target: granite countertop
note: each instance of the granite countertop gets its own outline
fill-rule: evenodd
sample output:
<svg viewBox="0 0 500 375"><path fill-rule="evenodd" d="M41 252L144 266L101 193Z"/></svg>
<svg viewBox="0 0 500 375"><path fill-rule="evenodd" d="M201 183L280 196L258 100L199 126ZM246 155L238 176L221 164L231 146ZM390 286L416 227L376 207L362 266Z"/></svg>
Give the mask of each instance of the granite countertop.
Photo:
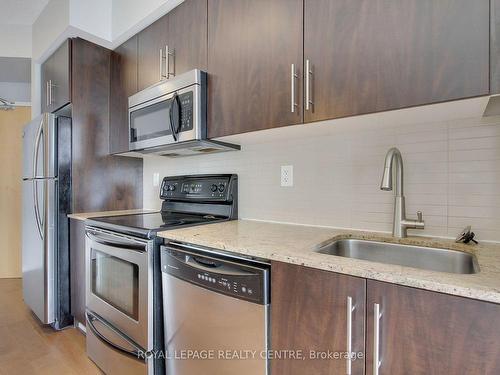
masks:
<svg viewBox="0 0 500 375"><path fill-rule="evenodd" d="M478 245L457 244L452 240L422 237L409 237L405 239L397 239L388 234L326 228L309 226L281 224L249 220L238 220L191 227L160 232L159 236L164 238L266 259L279 261L371 279L496 303L500 303L500 244L490 243L482 243ZM325 241L345 238L354 238L458 250L475 254L481 271L476 274L457 274L429 271L396 265L385 264L317 253L312 250Z"/></svg>
<svg viewBox="0 0 500 375"><path fill-rule="evenodd" d="M74 219L84 221L91 218L109 216L128 215L146 213L156 212L159 210L149 209L131 209L129 210L103 211L99 212L93 212L77 213L67 215L70 219Z"/></svg>

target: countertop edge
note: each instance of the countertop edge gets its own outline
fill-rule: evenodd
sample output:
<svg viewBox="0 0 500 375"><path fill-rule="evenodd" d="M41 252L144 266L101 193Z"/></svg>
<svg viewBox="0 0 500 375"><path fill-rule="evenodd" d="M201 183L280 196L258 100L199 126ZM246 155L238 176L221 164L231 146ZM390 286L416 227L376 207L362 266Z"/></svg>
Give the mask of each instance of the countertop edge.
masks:
<svg viewBox="0 0 500 375"><path fill-rule="evenodd" d="M207 230L207 225L188 229L171 230L157 233L160 237L169 240L192 244L213 249L218 249L236 254L246 255L271 261L278 261L336 273L378 281L466 298L491 303L500 304L500 278L498 285L491 283L491 277L495 278L498 272L496 268L486 270L485 286L480 285L482 281L467 279L485 275L476 274L468 275L445 274L440 272L420 270L404 266L390 265L368 261L321 254L305 249L303 253L295 251L274 251L269 249L269 241L262 246L256 245L239 247L221 238L215 239L205 237L202 232ZM456 249L473 253L489 246L488 244L476 247L468 247L471 245L455 244L438 238L426 237L413 237L403 240L415 245ZM371 236L377 240L387 237L385 242L401 242L401 240L388 237L375 232L369 232L342 230L335 230L327 241L349 237ZM456 284L452 282L454 277L465 278ZM497 250L498 244L493 244L492 252ZM318 244L325 242L318 238ZM450 280L442 280L449 276L445 275L449 275ZM417 272L422 272L422 276L418 276ZM194 233L197 229L201 233ZM266 223L260 222L260 226Z"/></svg>
<svg viewBox="0 0 500 375"><path fill-rule="evenodd" d="M76 213L68 214L67 217L71 219L83 221L93 218L110 216L129 215L156 212L160 210L152 209L142 209L117 210L112 211L90 212Z"/></svg>

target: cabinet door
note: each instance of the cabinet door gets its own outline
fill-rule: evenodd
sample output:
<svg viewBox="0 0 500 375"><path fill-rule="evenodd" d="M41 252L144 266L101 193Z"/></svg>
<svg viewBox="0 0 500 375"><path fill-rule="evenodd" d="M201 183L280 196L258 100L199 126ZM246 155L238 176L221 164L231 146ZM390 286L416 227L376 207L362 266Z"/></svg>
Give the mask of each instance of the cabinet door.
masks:
<svg viewBox="0 0 500 375"><path fill-rule="evenodd" d="M136 35L138 38L138 89L139 91L164 79L166 74L165 69L165 58L160 59L160 51L165 57L165 48L168 43L167 37L168 27L168 17L164 16Z"/></svg>
<svg viewBox="0 0 500 375"><path fill-rule="evenodd" d="M49 97L49 80L51 76L50 67L51 69L51 61L50 56L41 66L41 93L40 91L41 97L41 113L50 112Z"/></svg>
<svg viewBox="0 0 500 375"><path fill-rule="evenodd" d="M68 39L57 49L51 57L51 69L50 96L49 101L52 112L71 102L71 96L70 98L71 89L71 41Z"/></svg>
<svg viewBox="0 0 500 375"><path fill-rule="evenodd" d="M208 130L209 138L300 123L302 122L302 94L303 4L303 0L208 0ZM290 70L293 63L298 78L293 78ZM291 98L298 104L292 112ZM294 85L294 91L292 96L292 80Z"/></svg>
<svg viewBox="0 0 500 375"><path fill-rule="evenodd" d="M364 279L273 261L271 271L272 298L271 305L271 348L276 354L286 350L302 352L305 359L271 359L272 375L335 374L346 374L347 360L342 356L336 359L314 358L310 352L332 354L337 353L341 355L346 353L348 331L352 336L352 352L362 353L358 359L352 361L352 374L364 374L364 355L365 291L366 283ZM348 311L348 297L351 297L353 310Z"/></svg>
<svg viewBox="0 0 500 375"><path fill-rule="evenodd" d="M71 91L71 40L68 39L41 65L41 108L42 112L53 112L70 103L71 99L70 95Z"/></svg>
<svg viewBox="0 0 500 375"><path fill-rule="evenodd" d="M86 305L85 298L86 289L85 278L85 226L84 221L74 219L70 219L70 270L71 308L71 313L77 321L85 325L85 309Z"/></svg>
<svg viewBox="0 0 500 375"><path fill-rule="evenodd" d="M124 43L115 49L111 56L110 114L110 119L109 146L111 154L128 151L129 147L128 104L128 97L137 92L137 36L134 36Z"/></svg>
<svg viewBox="0 0 500 375"><path fill-rule="evenodd" d="M380 306L378 355L380 360L379 373L392 375L407 374L419 375L464 374L500 374L500 305L406 287L368 280L367 293L367 373L373 373L375 334L375 324L374 307L376 303Z"/></svg>
<svg viewBox="0 0 500 375"><path fill-rule="evenodd" d="M186 0L168 14L168 33L167 37L169 50L174 54L169 58L167 66L173 75L177 75L196 68L203 70L207 70L207 0Z"/></svg>
<svg viewBox="0 0 500 375"><path fill-rule="evenodd" d="M311 95L312 107L303 114L306 122L354 115L483 95L489 93L489 0L401 0L397 1L381 0L305 0L304 59L310 61L310 85L304 89ZM475 25L470 28L463 25Z"/></svg>

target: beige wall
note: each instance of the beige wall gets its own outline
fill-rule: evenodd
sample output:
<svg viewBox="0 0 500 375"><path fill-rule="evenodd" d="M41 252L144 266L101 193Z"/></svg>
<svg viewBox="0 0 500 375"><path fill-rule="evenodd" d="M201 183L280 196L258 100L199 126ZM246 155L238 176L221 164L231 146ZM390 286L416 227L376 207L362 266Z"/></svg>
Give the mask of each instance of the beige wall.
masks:
<svg viewBox="0 0 500 375"><path fill-rule="evenodd" d="M0 190L0 278L6 278L21 277L21 190L22 186L21 182L22 164L22 131L24 124L30 120L31 116L31 107L18 107L14 110L10 111L0 111L0 163L1 167Z"/></svg>
<svg viewBox="0 0 500 375"><path fill-rule="evenodd" d="M423 231L411 230L412 234L450 237L454 238L467 225L471 225L480 240L500 241L500 117L477 117L449 120L450 115L446 113L440 117L440 112L458 113L467 103L456 102L439 105L427 116L425 107L304 125L296 129L289 127L239 136L242 151L182 158L148 157L144 163L144 207L159 208L158 187L153 187L153 173L158 172L162 176L196 173L239 173L239 213L241 218L390 232L393 213L393 193L379 190L386 151L393 146L399 147L403 155L405 171L405 191L408 217L415 218L417 209L423 211L426 227ZM280 187L280 166L293 165L294 187Z"/></svg>

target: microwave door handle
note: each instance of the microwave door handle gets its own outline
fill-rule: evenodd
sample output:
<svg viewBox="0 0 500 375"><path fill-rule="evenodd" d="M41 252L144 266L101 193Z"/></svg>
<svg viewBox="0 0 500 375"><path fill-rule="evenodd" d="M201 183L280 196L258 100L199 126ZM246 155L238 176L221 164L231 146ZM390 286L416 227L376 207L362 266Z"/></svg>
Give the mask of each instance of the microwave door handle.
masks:
<svg viewBox="0 0 500 375"><path fill-rule="evenodd" d="M175 141L178 141L178 134L180 130L180 102L179 97L177 93L174 93L171 99L171 103L169 113L169 117L170 127L172 134L173 137Z"/></svg>
<svg viewBox="0 0 500 375"><path fill-rule="evenodd" d="M97 336L97 338L109 346L113 349L133 357L136 359L139 359L141 355L141 349L133 342L111 326L104 321L91 314L87 312L86 317L87 323L93 334ZM132 349L128 349L121 346L113 342L102 334L95 326L93 322L97 320L104 326L109 330L115 334L120 337L129 344Z"/></svg>

